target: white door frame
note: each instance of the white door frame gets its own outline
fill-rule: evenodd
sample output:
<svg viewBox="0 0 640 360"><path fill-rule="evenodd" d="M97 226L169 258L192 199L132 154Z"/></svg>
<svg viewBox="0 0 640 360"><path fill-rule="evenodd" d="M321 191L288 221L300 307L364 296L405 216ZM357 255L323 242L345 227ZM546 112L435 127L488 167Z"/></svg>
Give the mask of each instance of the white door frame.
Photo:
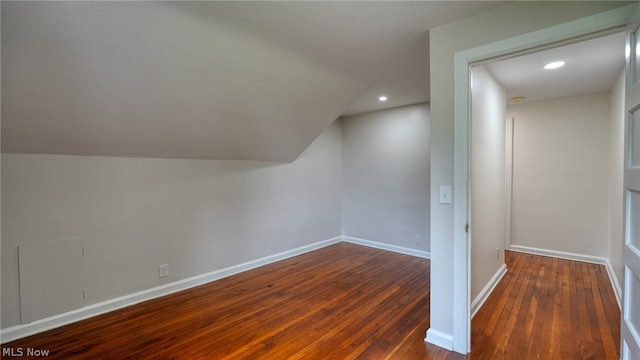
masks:
<svg viewBox="0 0 640 360"><path fill-rule="evenodd" d="M462 353L469 353L471 349L471 301L470 297L471 277L471 243L465 228L468 224L472 226L470 215L469 160L471 111L470 102L470 69L473 64L477 64L500 57L527 51L534 51L552 44L577 38L615 28L622 30L636 5L634 4L580 19L459 52L454 55L454 191L454 195L453 268L453 350Z"/></svg>
<svg viewBox="0 0 640 360"><path fill-rule="evenodd" d="M505 250L509 250L511 245L512 229L513 187L513 155L514 117L507 117L505 123L505 188L507 192L506 195L506 221Z"/></svg>
<svg viewBox="0 0 640 360"><path fill-rule="evenodd" d="M633 310L637 310L637 304L632 302L633 298L637 293L635 278L640 277L640 255L638 243L639 239L633 237L640 235L633 232L639 215L632 202L633 193L640 191L640 166L633 150L640 145L635 143L635 133L640 131L635 113L640 112L640 81L637 67L640 49L635 48L640 31L640 8L634 15L627 32L627 41L625 50L626 62L625 110L625 124L624 128L625 140L624 150L625 154L624 167L624 229L623 262L624 267L621 330L621 360L640 359L640 332L637 315L633 315Z"/></svg>

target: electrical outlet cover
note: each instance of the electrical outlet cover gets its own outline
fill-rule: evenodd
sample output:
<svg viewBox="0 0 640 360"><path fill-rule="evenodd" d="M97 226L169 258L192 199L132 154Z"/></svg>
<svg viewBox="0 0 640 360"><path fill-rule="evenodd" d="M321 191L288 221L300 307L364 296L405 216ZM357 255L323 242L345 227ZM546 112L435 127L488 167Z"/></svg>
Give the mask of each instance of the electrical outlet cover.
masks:
<svg viewBox="0 0 640 360"><path fill-rule="evenodd" d="M159 277L162 278L167 277L168 275L168 264L164 264L159 266Z"/></svg>

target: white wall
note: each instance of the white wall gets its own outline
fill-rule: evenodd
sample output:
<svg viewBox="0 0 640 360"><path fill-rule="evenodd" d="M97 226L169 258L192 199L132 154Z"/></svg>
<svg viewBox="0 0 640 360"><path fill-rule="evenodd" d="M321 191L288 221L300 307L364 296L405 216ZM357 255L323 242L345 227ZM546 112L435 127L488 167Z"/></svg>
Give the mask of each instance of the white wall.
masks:
<svg viewBox="0 0 640 360"><path fill-rule="evenodd" d="M342 118L344 192L343 190L343 235L424 251L429 251L429 163L430 119L428 104L420 104ZM416 236L420 236L420 244L416 244Z"/></svg>
<svg viewBox="0 0 640 360"><path fill-rule="evenodd" d="M83 275L88 294L87 305L278 253L341 235L341 124L335 123L327 130L293 163L283 164L234 161L178 160L2 154L2 329L20 323L17 251L17 245L81 236L87 250ZM169 264L170 276L161 280L158 276L158 264Z"/></svg>
<svg viewBox="0 0 640 360"><path fill-rule="evenodd" d="M610 93L600 93L589 95L514 105L509 106L506 116L514 118L513 163L513 188L512 233L511 244L591 256L608 257L608 201Z"/></svg>
<svg viewBox="0 0 640 360"><path fill-rule="evenodd" d="M624 124L625 76L624 71L622 71L611 93L610 143L609 156L609 204L608 208L609 212L608 243L608 258L614 271L615 281L618 287L617 291L621 290L621 282L623 279L623 265L622 252L624 240L623 225L624 163Z"/></svg>
<svg viewBox="0 0 640 360"><path fill-rule="evenodd" d="M477 299L481 292L499 270L504 263L504 248L506 241L506 201L505 178L505 129L506 93L504 89L483 66L477 66L472 69L473 84L472 93L471 156L471 252L471 299Z"/></svg>
<svg viewBox="0 0 640 360"><path fill-rule="evenodd" d="M451 205L439 204L438 199L439 186L454 184L454 53L474 48L609 10L625 4L601 1L597 2L515 2L508 3L477 15L430 30L431 142L431 298L429 340L460 351L466 351L467 345L464 341L457 343L454 337L454 275L453 218L454 210ZM460 322L455 322L456 334L464 331Z"/></svg>

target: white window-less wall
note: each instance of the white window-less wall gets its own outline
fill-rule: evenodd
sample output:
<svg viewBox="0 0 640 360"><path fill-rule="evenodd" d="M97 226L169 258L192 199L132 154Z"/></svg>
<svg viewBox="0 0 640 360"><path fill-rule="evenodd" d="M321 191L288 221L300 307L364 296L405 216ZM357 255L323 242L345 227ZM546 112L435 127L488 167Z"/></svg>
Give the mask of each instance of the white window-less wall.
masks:
<svg viewBox="0 0 640 360"><path fill-rule="evenodd" d="M372 241L418 251L417 255L428 256L429 246L429 184L430 115L428 103L408 106L342 118L343 164L343 233L346 239Z"/></svg>
<svg viewBox="0 0 640 360"><path fill-rule="evenodd" d="M514 118L513 137L513 201L511 246L514 250L541 249L563 253L606 258L608 254L608 201L610 92L513 105L508 108L508 116Z"/></svg>
<svg viewBox="0 0 640 360"><path fill-rule="evenodd" d="M471 283L472 315L477 311L506 270L504 262L504 252L506 233L506 198L505 175L505 128L506 94L504 88L498 83L484 66L474 66L472 70L472 110L470 159L471 163L471 214L470 218L471 228L470 240L471 244Z"/></svg>

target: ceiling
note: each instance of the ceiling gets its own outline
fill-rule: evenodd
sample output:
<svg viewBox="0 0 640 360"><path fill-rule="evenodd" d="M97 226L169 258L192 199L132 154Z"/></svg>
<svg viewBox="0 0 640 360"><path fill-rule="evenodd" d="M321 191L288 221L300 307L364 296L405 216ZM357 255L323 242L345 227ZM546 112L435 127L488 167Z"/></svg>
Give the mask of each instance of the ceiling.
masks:
<svg viewBox="0 0 640 360"><path fill-rule="evenodd" d="M178 1L174 2L2 2L2 152L14 153L59 154L107 156L251 160L291 162L325 129L340 115L348 115L422 102L429 101L429 56L428 29L487 10L503 3L482 1L366 2L362 1L326 2L195 2ZM384 104L376 100L383 94L390 98Z"/></svg>
<svg viewBox="0 0 640 360"><path fill-rule="evenodd" d="M502 84L506 91L508 100L517 97L524 97L523 103L609 91L612 89L624 66L625 60L625 33L621 31L616 33L532 53L485 64L487 68L498 82ZM566 62L563 67L551 70L546 70L542 67L548 63L559 60Z"/></svg>
<svg viewBox="0 0 640 360"><path fill-rule="evenodd" d="M501 4L506 1L301 1L277 2L267 1L230 4L219 7L204 3L191 4L190 9L206 17L238 26L271 42L296 52L346 74L366 85L368 89L360 94L341 114L346 116L388 108L429 101L429 38L428 29L470 16ZM382 104L378 99L382 95L388 95L388 100Z"/></svg>
<svg viewBox="0 0 640 360"><path fill-rule="evenodd" d="M470 1L380 2L357 1L331 2L191 2L2 2L2 152L19 153L178 158L253 160L291 162L337 117L429 101L429 48L428 29L498 6L503 2ZM618 33L486 64L488 69L506 89L509 98L522 96L528 102L611 90L624 64L624 33ZM547 62L560 59L566 62L565 67L547 72L541 68ZM380 95L389 96L386 102L377 101Z"/></svg>

